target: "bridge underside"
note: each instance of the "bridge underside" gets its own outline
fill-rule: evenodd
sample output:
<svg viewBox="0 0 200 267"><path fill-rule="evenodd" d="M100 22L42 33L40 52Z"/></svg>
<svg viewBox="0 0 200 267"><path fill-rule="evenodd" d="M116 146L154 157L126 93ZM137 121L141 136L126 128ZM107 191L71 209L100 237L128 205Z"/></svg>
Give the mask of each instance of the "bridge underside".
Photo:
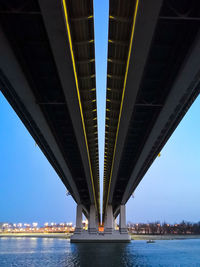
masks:
<svg viewBox="0 0 200 267"><path fill-rule="evenodd" d="M106 133L104 183L104 199L103 208L105 213L108 205L112 205L115 216L119 213L119 207L127 202L133 192L189 108L200 92L199 80L200 62L199 56L200 38L200 5L198 1L153 1L134 1L135 8L125 8L126 3L119 1L110 1L109 37L108 58L107 100L106 119ZM130 22L132 20L133 40L131 45L131 31ZM129 44L132 48L129 63L128 54ZM133 0L128 4L133 6ZM120 115L120 104L122 108ZM114 36L117 40L113 40Z"/></svg>
<svg viewBox="0 0 200 267"><path fill-rule="evenodd" d="M83 205L85 215L88 216L90 205L94 204L97 211L98 221L100 217L99 204L98 150L96 110L96 93L94 47L93 10L92 1L82 2L78 0L74 1L66 1L68 7L64 8L65 1L44 0L44 1L3 0L0 4L0 27L1 34L0 53L1 57L0 68L0 78L1 90L53 167L76 202ZM73 68L73 57L77 68ZM73 56L70 48L71 44L73 48ZM68 30L67 25L70 25Z"/></svg>

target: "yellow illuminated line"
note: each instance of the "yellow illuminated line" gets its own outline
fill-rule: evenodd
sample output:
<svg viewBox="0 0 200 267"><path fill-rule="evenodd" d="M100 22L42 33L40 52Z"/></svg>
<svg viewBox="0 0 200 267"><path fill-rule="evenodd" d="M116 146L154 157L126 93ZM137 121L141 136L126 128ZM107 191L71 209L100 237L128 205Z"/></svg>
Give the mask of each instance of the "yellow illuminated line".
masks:
<svg viewBox="0 0 200 267"><path fill-rule="evenodd" d="M127 62L126 66L126 70L125 75L123 88L122 97L120 108L118 123L117 128L115 142L113 154L111 169L109 181L107 197L106 204L106 209L108 204L108 199L110 191L111 180L113 171L114 162L116 150L116 146L119 130L120 121L121 117L122 110L124 98L126 84L128 72L130 59L132 46L133 39L135 27L136 21L137 12L138 10L139 0L136 0L136 4L133 18L133 22L131 36L129 47Z"/></svg>
<svg viewBox="0 0 200 267"><path fill-rule="evenodd" d="M91 63L95 61L94 59L89 59L91 60L85 60L77 61L77 64L87 64Z"/></svg>
<svg viewBox="0 0 200 267"><path fill-rule="evenodd" d="M93 18L93 15L88 15L90 16L84 17L72 18L72 21L77 21L86 19L90 19Z"/></svg>
<svg viewBox="0 0 200 267"><path fill-rule="evenodd" d="M89 76L81 76L78 78L83 79L91 79L95 77L95 74L93 74Z"/></svg>
<svg viewBox="0 0 200 267"><path fill-rule="evenodd" d="M109 19L111 19L119 21L127 21L128 23L129 19L127 18L120 17L109 15Z"/></svg>
<svg viewBox="0 0 200 267"><path fill-rule="evenodd" d="M94 43L94 39L89 39L91 40L82 41L73 43L76 45L82 45L87 44Z"/></svg>
<svg viewBox="0 0 200 267"><path fill-rule="evenodd" d="M79 88L78 80L77 75L75 61L73 50L71 35L69 23L68 18L67 8L66 4L66 0L62 0L64 13L66 26L67 27L68 37L70 49L72 61L74 73L75 80L77 92L78 99L81 116L83 128L86 145L87 152L89 164L90 171L91 177L92 186L94 197L95 204L97 211L98 209L96 201L96 197L94 183L92 171L90 156L89 152L88 143L85 126L84 120L82 107L80 95Z"/></svg>

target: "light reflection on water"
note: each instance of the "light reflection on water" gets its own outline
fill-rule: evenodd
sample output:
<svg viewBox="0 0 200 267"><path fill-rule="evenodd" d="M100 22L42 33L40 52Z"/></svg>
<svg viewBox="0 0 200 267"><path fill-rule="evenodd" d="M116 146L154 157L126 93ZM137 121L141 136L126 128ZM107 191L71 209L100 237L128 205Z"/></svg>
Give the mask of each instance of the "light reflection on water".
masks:
<svg viewBox="0 0 200 267"><path fill-rule="evenodd" d="M200 266L200 240L179 240L157 241L153 244L148 244L144 241L134 241L129 244L72 244L67 240L62 239L38 238L0 238L0 267L15 266L26 267L30 266L49 267L54 267L58 266L63 267L83 266L96 267L101 266L105 267L132 266Z"/></svg>

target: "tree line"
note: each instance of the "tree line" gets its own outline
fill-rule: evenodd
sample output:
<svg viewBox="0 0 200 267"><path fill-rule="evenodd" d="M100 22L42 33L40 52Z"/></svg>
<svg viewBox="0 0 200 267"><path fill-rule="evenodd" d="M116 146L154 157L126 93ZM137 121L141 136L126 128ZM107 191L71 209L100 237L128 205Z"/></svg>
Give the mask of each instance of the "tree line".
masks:
<svg viewBox="0 0 200 267"><path fill-rule="evenodd" d="M181 223L177 224L178 223L173 224L169 224L165 222L163 223L161 223L158 221L150 223L139 223L135 224L130 222L127 226L130 233L141 234L157 234L161 235L172 234L180 234L178 235L185 234L200 234L200 222L195 223L183 221Z"/></svg>

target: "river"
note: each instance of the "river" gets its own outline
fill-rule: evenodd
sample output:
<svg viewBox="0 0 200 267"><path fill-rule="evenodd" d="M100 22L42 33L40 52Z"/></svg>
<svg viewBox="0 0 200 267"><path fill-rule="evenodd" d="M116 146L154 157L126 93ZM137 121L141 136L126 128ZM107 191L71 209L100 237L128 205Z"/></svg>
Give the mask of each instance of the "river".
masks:
<svg viewBox="0 0 200 267"><path fill-rule="evenodd" d="M133 266L200 266L200 239L174 240L159 240L151 244L146 243L146 241L133 241L128 244L71 244L67 239L47 238L0 238L0 267L19 267L36 267L64 267L83 266L96 267L100 266L104 267Z"/></svg>

